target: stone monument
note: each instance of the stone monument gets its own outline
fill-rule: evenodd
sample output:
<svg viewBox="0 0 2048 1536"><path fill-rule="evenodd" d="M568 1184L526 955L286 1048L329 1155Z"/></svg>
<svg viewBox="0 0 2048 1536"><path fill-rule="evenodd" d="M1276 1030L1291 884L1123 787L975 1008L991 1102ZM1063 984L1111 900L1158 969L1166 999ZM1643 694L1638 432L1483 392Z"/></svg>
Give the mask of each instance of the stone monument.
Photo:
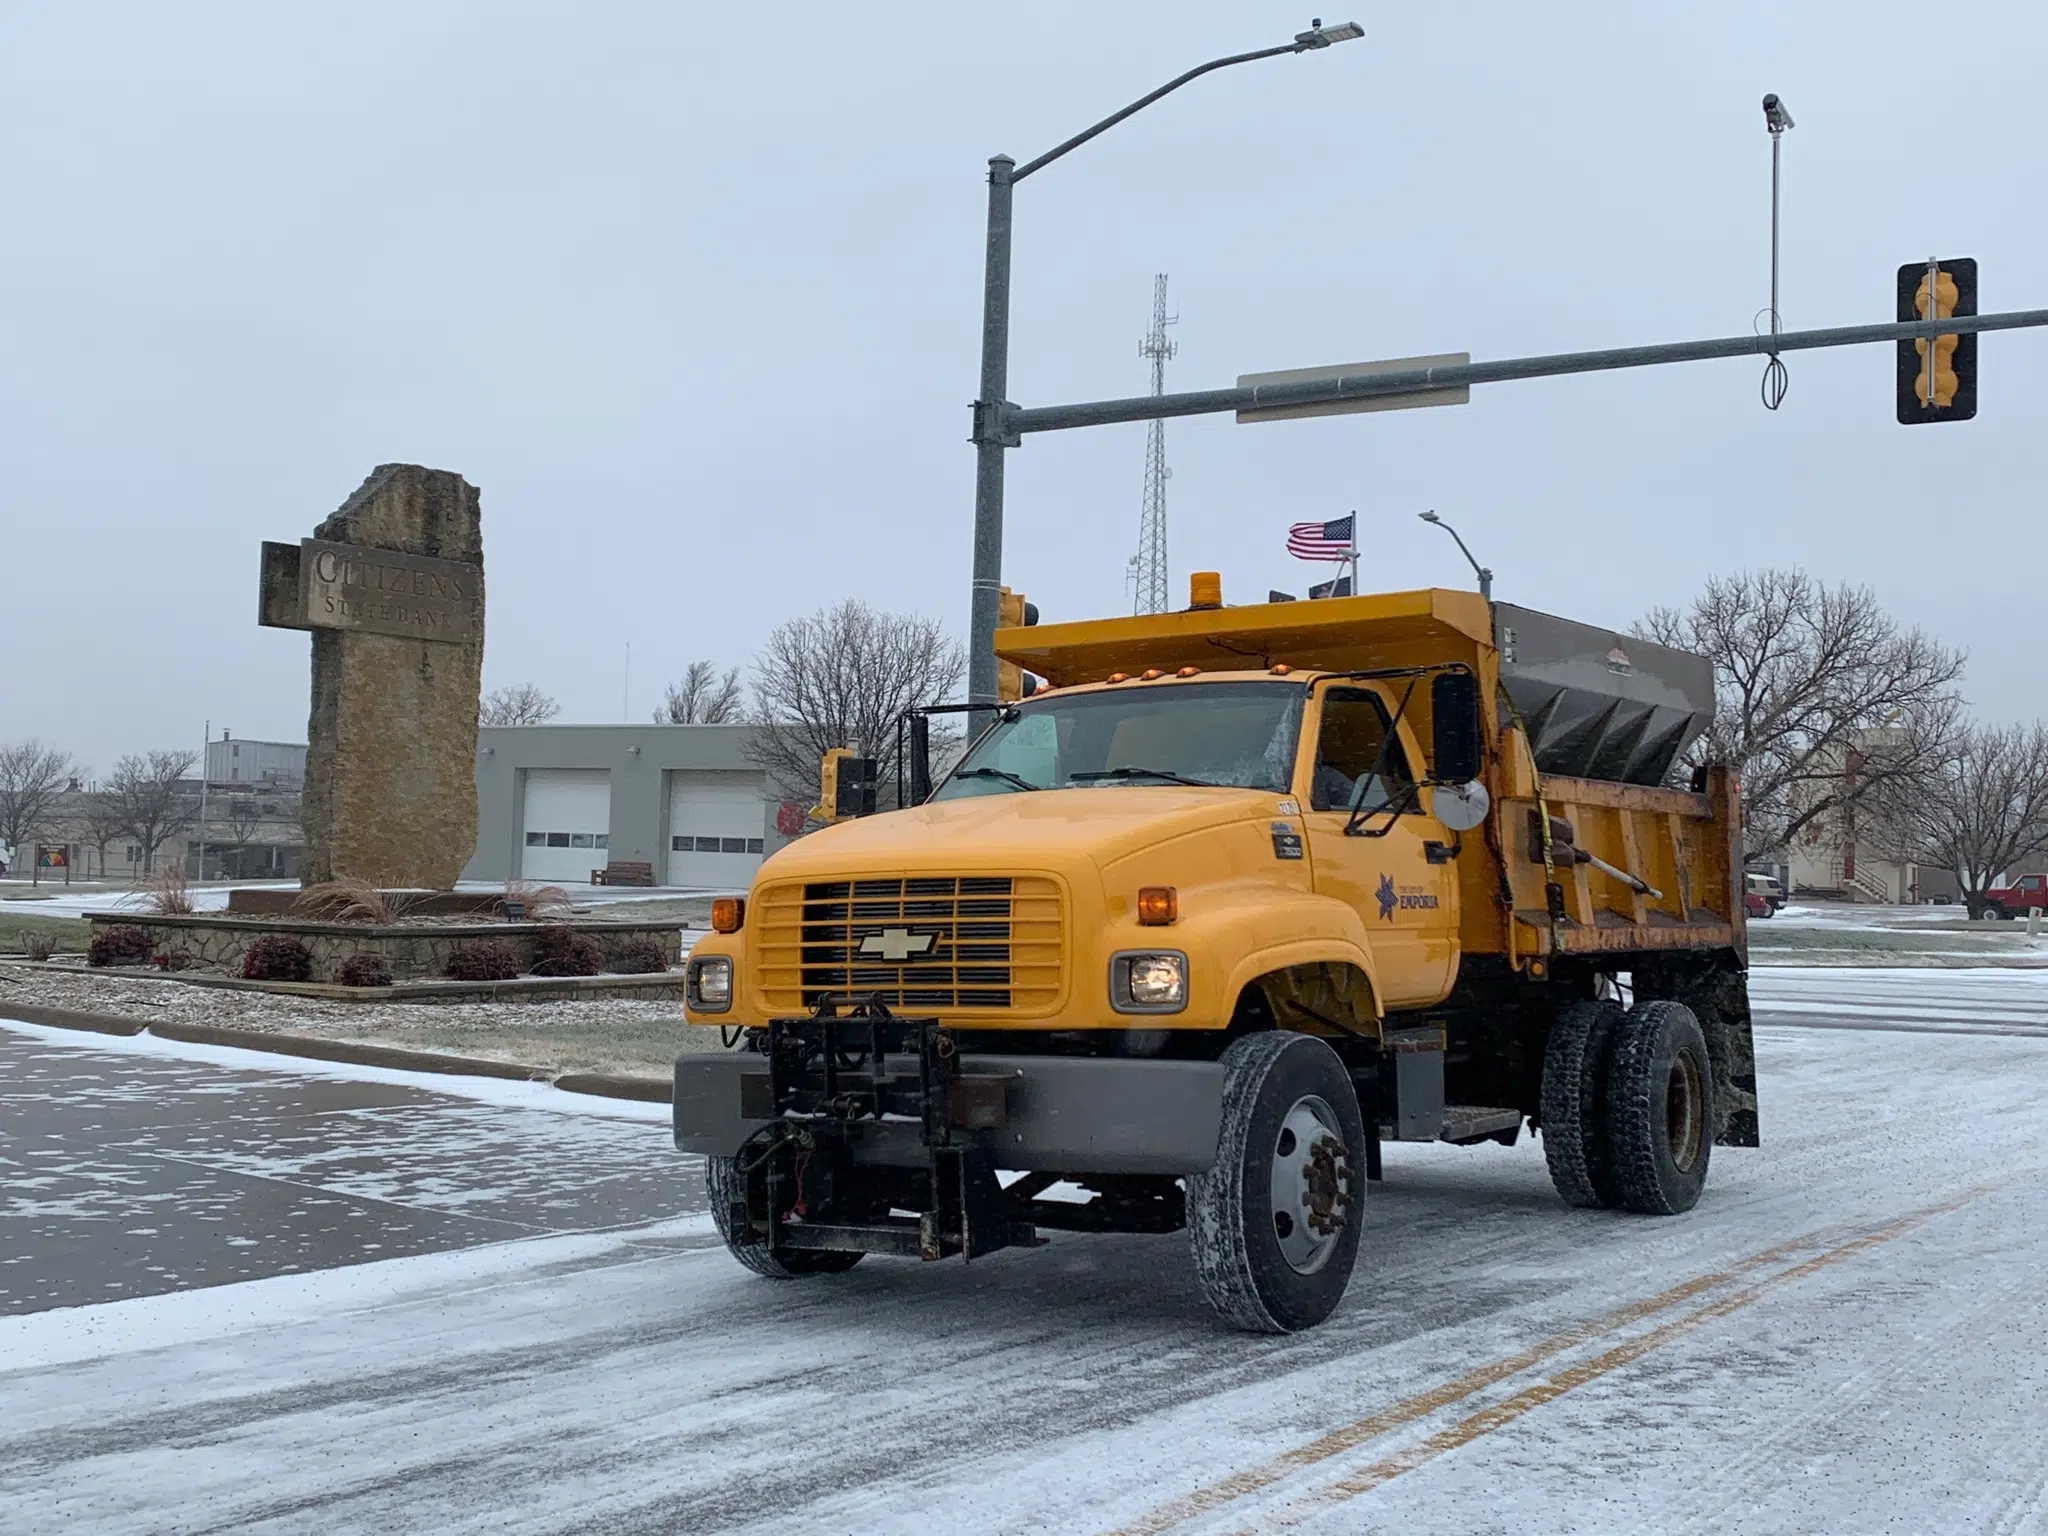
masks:
<svg viewBox="0 0 2048 1536"><path fill-rule="evenodd" d="M312 691L302 815L306 838L303 884L310 885L343 875L386 889L449 890L475 848L477 816L475 762L484 635L484 598L479 491L456 473L411 465L379 466L344 504L298 544L263 543L260 624L312 631Z"/></svg>

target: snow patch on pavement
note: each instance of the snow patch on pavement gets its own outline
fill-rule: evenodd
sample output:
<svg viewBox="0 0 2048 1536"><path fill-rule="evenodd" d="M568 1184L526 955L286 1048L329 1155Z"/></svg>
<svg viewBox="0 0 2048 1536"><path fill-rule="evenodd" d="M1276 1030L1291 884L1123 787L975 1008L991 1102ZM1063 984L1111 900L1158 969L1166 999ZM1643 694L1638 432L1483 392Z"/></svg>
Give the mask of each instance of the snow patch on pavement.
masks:
<svg viewBox="0 0 2048 1536"><path fill-rule="evenodd" d="M106 1036L30 1023L7 1017L0 1003L0 1026L44 1041L118 1053L130 1053L206 1064L243 1071L262 1071L428 1089L481 1104L605 1118L667 1123L671 1117L669 1105L564 1091L546 1083L399 1070L171 1040L150 1035Z"/></svg>

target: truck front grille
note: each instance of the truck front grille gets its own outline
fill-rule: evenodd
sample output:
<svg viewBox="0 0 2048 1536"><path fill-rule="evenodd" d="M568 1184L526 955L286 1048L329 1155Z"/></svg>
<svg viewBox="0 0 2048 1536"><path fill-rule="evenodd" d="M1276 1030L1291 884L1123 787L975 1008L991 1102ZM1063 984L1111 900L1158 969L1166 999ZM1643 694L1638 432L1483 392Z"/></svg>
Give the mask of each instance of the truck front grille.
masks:
<svg viewBox="0 0 2048 1536"><path fill-rule="evenodd" d="M1059 995L1062 919L1058 889L1049 878L1018 876L918 876L786 884L763 891L757 902L760 926L753 944L769 1006L778 1013L809 1012L828 993L875 995L892 1009L1014 1010L1050 1007Z"/></svg>

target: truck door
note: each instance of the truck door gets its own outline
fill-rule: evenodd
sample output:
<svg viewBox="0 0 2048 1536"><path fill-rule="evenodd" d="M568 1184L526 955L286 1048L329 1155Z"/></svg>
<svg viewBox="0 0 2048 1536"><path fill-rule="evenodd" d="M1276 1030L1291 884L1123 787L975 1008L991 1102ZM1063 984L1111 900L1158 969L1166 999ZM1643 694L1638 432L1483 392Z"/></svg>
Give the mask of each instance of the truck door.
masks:
<svg viewBox="0 0 2048 1536"><path fill-rule="evenodd" d="M1414 787L1409 746L1398 733L1389 743L1390 712L1381 694L1370 687L1337 685L1323 690L1304 817L1313 883L1319 892L1344 902L1361 913L1386 1008L1425 1006L1442 1000L1454 981L1458 951L1458 888L1449 851L1457 841L1423 807ZM1356 831L1347 835L1354 808L1364 810Z"/></svg>

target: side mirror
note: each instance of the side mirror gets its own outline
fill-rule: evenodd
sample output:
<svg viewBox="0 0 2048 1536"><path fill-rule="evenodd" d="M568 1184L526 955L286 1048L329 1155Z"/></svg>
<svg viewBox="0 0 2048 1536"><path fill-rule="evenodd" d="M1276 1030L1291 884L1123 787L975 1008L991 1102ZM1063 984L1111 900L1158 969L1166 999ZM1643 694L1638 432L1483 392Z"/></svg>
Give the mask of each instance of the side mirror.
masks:
<svg viewBox="0 0 2048 1536"><path fill-rule="evenodd" d="M1477 676L1469 672L1444 672L1434 678L1431 691L1433 731L1431 778L1438 783L1465 783L1479 778L1482 768L1482 739Z"/></svg>

